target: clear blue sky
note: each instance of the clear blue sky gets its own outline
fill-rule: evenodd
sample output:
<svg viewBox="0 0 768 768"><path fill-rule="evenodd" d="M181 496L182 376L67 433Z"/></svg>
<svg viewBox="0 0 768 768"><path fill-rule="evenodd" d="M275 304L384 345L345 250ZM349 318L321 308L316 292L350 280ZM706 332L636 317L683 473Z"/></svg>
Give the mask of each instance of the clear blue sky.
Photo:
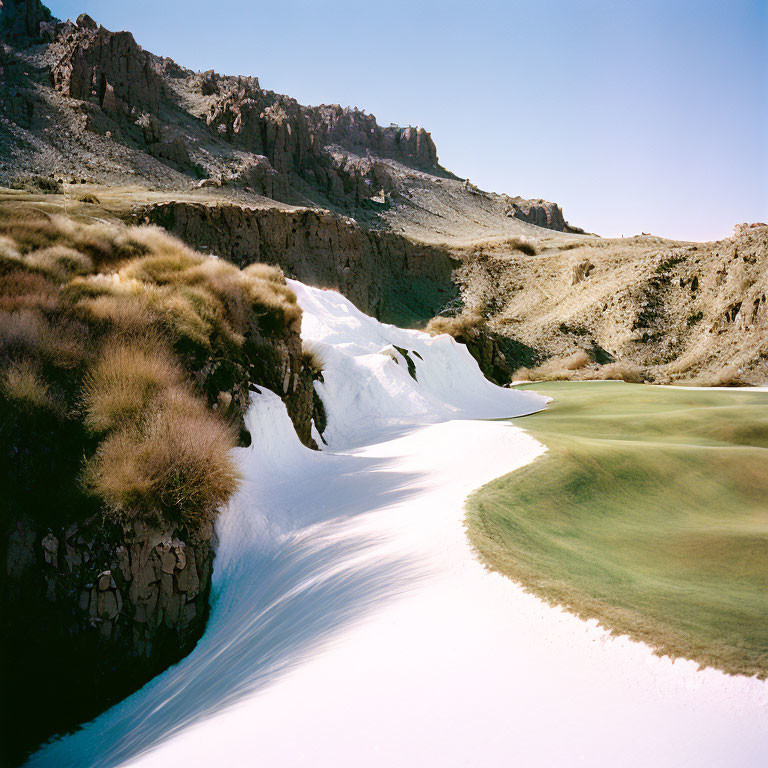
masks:
<svg viewBox="0 0 768 768"><path fill-rule="evenodd" d="M214 3L197 0L49 0L55 16L71 19L84 10L109 29L129 29L144 48L171 57L188 68L258 76L263 87L289 94L305 104L336 103L364 108L382 123L422 125L433 133L442 165L488 190L558 201L570 222L608 236L645 232L701 241L728 235L735 223L768 219L768 0L409 0L270 0L219 0Z"/></svg>

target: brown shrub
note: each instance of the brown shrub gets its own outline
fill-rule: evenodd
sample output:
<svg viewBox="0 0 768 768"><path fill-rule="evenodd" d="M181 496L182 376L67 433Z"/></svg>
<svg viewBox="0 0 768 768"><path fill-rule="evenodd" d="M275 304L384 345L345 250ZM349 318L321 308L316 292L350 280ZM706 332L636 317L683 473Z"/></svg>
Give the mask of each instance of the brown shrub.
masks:
<svg viewBox="0 0 768 768"><path fill-rule="evenodd" d="M103 499L115 517L123 519L139 515L144 518L162 518L194 530L211 520L217 508L225 503L238 486L239 475L229 452L237 443L234 432L191 396L182 390L169 395L158 410L152 412L142 423L127 426L113 433L99 447L94 457L87 465L84 476L86 487Z"/></svg>
<svg viewBox="0 0 768 768"><path fill-rule="evenodd" d="M312 346L302 342L302 366L310 371L313 377L314 378L321 374L324 367L324 363L317 350L312 348Z"/></svg>
<svg viewBox="0 0 768 768"><path fill-rule="evenodd" d="M22 268L9 271L0 271L0 310L11 312L19 310L51 310L56 307L58 296L58 286L48 277L40 273Z"/></svg>
<svg viewBox="0 0 768 768"><path fill-rule="evenodd" d="M619 380L631 383L642 383L645 379L645 373L643 369L635 364L630 362L615 362L599 367L592 378L604 380Z"/></svg>
<svg viewBox="0 0 768 768"><path fill-rule="evenodd" d="M188 283L188 276L184 273L191 268L200 265L204 258L185 248L180 248L177 252L172 252L167 249L161 253L149 255L131 261L120 271L121 277L127 278L158 285L175 285Z"/></svg>
<svg viewBox="0 0 768 768"><path fill-rule="evenodd" d="M59 409L57 404L51 393L48 385L36 370L34 365L28 360L12 365L3 372L1 381L2 385L2 394L14 403L16 407L28 412L41 412L58 413Z"/></svg>
<svg viewBox="0 0 768 768"><path fill-rule="evenodd" d="M82 298L76 306L80 314L90 320L99 323L108 324L124 332L136 332L149 327L157 320L156 314L152 312L145 297L135 294L119 294L115 295L103 294L98 296Z"/></svg>
<svg viewBox="0 0 768 768"><path fill-rule="evenodd" d="M219 414L212 412L192 388L192 372L204 379L200 387L206 391L212 354L233 364L219 373L215 385L234 386L250 361L242 352L246 335L257 322L263 334L301 320L301 310L280 269L256 264L243 272L226 262L198 254L164 231L153 227L128 228L104 223L86 224L31 208L0 204L0 351L9 363L0 373L0 390L17 410L51 411L62 400L61 412L75 415L89 431L104 438L86 466L83 480L115 516L145 515L195 527L207 520L237 486L237 475L229 454L237 437ZM92 438L77 438L76 461L93 447Z"/></svg>
<svg viewBox="0 0 768 768"><path fill-rule="evenodd" d="M24 350L34 348L37 344L40 337L45 320L41 312L36 309L23 309L14 312L0 311L0 349L6 355L13 349Z"/></svg>
<svg viewBox="0 0 768 768"><path fill-rule="evenodd" d="M715 372L701 375L695 379L689 382L680 382L680 384L688 384L696 386L709 387L721 387L744 386L745 383L736 366L729 365Z"/></svg>
<svg viewBox="0 0 768 768"><path fill-rule="evenodd" d="M21 256L14 240L6 236L0 236L0 260L7 261L7 260L16 261L20 260Z"/></svg>
<svg viewBox="0 0 768 768"><path fill-rule="evenodd" d="M182 370L160 342L154 350L120 343L108 343L95 366L85 379L83 390L83 402L85 409L85 424L91 431L99 433L110 431L131 421L136 421L156 397L165 390L180 385L183 377Z"/></svg>
<svg viewBox="0 0 768 768"><path fill-rule="evenodd" d="M426 327L426 332L431 335L448 334L458 339L471 337L477 335L484 325L484 321L482 317L479 313L467 312L463 312L455 317L436 316L429 321Z"/></svg>
<svg viewBox="0 0 768 768"><path fill-rule="evenodd" d="M244 284L245 278L242 272L235 266L227 262L212 258L208 258L199 265L188 270L186 278L189 285L201 287L216 297L231 327L241 334L245 331L251 310Z"/></svg>
<svg viewBox="0 0 768 768"><path fill-rule="evenodd" d="M536 247L526 239L517 237L512 237L504 241L504 245L514 250L517 250L527 255L531 256L536 255L537 251Z"/></svg>
<svg viewBox="0 0 768 768"><path fill-rule="evenodd" d="M247 276L279 284L285 284L285 275L280 267L259 263L254 263L245 268L243 271Z"/></svg>
<svg viewBox="0 0 768 768"><path fill-rule="evenodd" d="M575 378L574 372L581 370L591 362L590 356L583 350L579 350L564 358L552 358L531 369L525 369L529 381L557 380ZM515 374L514 378L520 379L523 371L519 370Z"/></svg>
<svg viewBox="0 0 768 768"><path fill-rule="evenodd" d="M94 267L92 259L88 256L72 248L57 245L29 253L23 260L28 264L44 272L61 281L65 281L77 275L83 275L92 272Z"/></svg>

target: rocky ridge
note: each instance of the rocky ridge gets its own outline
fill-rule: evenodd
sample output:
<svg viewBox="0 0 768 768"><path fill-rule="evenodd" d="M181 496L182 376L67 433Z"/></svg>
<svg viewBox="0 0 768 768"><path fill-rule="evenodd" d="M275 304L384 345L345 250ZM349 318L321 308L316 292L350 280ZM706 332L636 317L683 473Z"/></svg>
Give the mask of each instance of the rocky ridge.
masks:
<svg viewBox="0 0 768 768"><path fill-rule="evenodd" d="M355 216L377 228L389 228L388 218L380 216L395 202L408 208L410 196L405 189L408 176L431 189L439 179L457 179L439 165L436 147L429 133L421 127L380 126L373 115L337 105L303 106L294 99L262 88L257 78L225 76L212 71L197 73L141 49L129 32L110 32L83 13L75 22L57 22L37 0L7 0L1 12L9 31L0 50L2 108L0 112L0 183L9 183L16 175L34 173L83 176L89 180L111 184L139 183L179 189L198 183L265 196L291 204L314 205ZM517 201L508 206L509 215L567 230L567 225L547 201ZM476 189L467 185L463 192L471 200Z"/></svg>
<svg viewBox="0 0 768 768"><path fill-rule="evenodd" d="M589 238L537 243L538 253L532 257L499 244L486 246L467 256L455 276L466 308L484 318L492 331L530 346L540 361L585 350L598 362L623 361L640 367L648 380L660 383L691 382L706 384L764 384L768 378L768 225L739 225L731 238L710 243L681 243L644 235L617 241Z"/></svg>

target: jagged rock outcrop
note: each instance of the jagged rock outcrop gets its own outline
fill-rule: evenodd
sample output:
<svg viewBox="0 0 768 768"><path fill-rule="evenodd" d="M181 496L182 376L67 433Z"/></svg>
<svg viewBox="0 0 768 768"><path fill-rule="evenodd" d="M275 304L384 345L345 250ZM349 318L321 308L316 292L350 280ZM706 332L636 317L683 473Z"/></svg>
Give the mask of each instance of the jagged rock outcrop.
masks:
<svg viewBox="0 0 768 768"><path fill-rule="evenodd" d="M565 220L561 207L555 203L541 199L524 199L518 196L514 198L508 198L508 203L506 211L507 216L513 217L537 226L562 232L579 233L584 233L583 229L570 226Z"/></svg>
<svg viewBox="0 0 768 768"><path fill-rule="evenodd" d="M38 0L3 0L0 4L0 36L12 43L36 42L49 32L48 25L52 25L53 19L51 11Z"/></svg>
<svg viewBox="0 0 768 768"><path fill-rule="evenodd" d="M278 265L290 276L308 283L338 290L364 311L388 322L410 325L422 323L439 312L456 294L451 275L456 263L444 249L418 244L392 233L364 229L351 220L313 209L284 210L275 208L258 209L232 204L207 204L174 201L149 205L135 211L137 219L162 226L196 247L226 258L241 267L256 261Z"/></svg>
<svg viewBox="0 0 768 768"><path fill-rule="evenodd" d="M227 76L211 71L196 73L142 49L129 32L110 32L84 13L74 22L38 22L41 5L14 0L14 8L31 8L29 26L42 30L35 40L48 44L29 48L30 36L16 34L8 53L3 49L5 81L0 77L0 183L9 183L19 173L72 175L106 183L160 185L179 189L196 182L223 189L225 195L262 195L288 204L311 205L345 214L376 227L404 231L387 212L409 210L417 216L424 206L413 197L415 179L427 196L427 211L453 207L451 191L440 182L459 179L439 165L436 147L428 131L421 127L379 126L375 117L362 110L335 105L303 106L290 97L262 88L257 78ZM507 215L550 228L571 231L554 203L508 199ZM478 190L468 184L463 194L472 200L468 216L487 207ZM14 25L26 28L25 14L16 12ZM4 167L3 155L14 155L13 167ZM504 221L503 207L494 214Z"/></svg>
<svg viewBox="0 0 768 768"><path fill-rule="evenodd" d="M66 96L84 101L95 101L108 115L129 118L137 113L158 111L165 95L163 82L151 65L150 56L141 49L129 32L111 32L98 25L87 14L82 14L75 24L68 22L57 26L56 39L49 52L54 61L51 70L55 87Z"/></svg>

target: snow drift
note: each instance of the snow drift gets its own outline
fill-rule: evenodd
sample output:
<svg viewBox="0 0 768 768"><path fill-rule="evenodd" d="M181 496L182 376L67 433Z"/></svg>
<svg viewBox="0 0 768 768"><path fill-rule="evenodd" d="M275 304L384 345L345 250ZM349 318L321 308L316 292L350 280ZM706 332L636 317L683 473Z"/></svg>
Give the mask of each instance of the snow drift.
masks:
<svg viewBox="0 0 768 768"><path fill-rule="evenodd" d="M500 766L649 765L743 766L761 764L768 744L767 684L656 658L642 645L609 639L603 631L542 603L499 575L487 573L471 554L462 526L464 497L473 489L534 459L544 450L533 438L505 422L473 419L513 416L543 407L537 395L501 389L486 381L466 349L451 339L385 326L366 316L338 294L292 283L304 311L303 334L323 363L323 382L316 383L329 418L324 452L312 452L299 443L280 399L266 390L255 396L247 419L254 443L237 454L246 481L216 526L220 542L214 571L211 618L194 653L78 732L47 745L29 761L36 766L188 765L343 766L442 765Z"/></svg>

